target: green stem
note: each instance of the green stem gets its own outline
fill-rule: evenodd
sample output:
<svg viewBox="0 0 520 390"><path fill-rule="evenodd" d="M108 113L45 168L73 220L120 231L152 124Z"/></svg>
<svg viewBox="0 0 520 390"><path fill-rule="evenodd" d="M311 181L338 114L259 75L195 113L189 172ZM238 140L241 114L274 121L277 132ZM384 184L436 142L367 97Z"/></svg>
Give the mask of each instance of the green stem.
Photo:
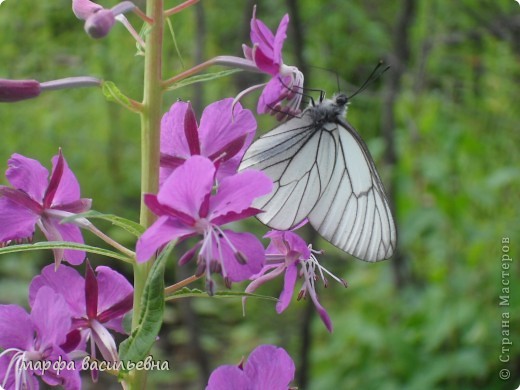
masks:
<svg viewBox="0 0 520 390"><path fill-rule="evenodd" d="M175 83L187 78L200 72L210 67L215 65L228 66L234 68L238 68L253 72L260 72L259 70L252 61L238 57L228 56L217 56L193 67L168 79L163 82L163 88L166 90L170 86Z"/></svg>
<svg viewBox="0 0 520 390"><path fill-rule="evenodd" d="M128 262L135 262L135 253L122 245L108 236L93 225L93 224L89 223L87 229L95 235L125 255L129 257Z"/></svg>
<svg viewBox="0 0 520 390"><path fill-rule="evenodd" d="M141 116L141 201L140 222L146 229L154 222L155 216L144 204L144 193L157 193L159 180L160 132L160 127L162 107L162 55L164 20L163 15L163 0L147 0L146 15L154 21L146 39L144 78L143 109ZM153 262L151 260L144 263L134 265L134 298L132 330L137 327L141 311L141 301L145 283ZM143 370L131 372L128 382L132 390L145 389L147 372Z"/></svg>

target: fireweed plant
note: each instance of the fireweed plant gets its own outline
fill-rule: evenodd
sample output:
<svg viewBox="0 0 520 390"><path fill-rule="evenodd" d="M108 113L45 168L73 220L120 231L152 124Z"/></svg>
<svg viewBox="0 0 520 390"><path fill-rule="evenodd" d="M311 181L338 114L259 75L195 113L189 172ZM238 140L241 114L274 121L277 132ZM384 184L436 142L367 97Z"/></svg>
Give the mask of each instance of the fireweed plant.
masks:
<svg viewBox="0 0 520 390"><path fill-rule="evenodd" d="M290 16L285 15L274 33L256 15L255 7L251 21L251 42L243 45L244 57L219 56L165 79L162 58L164 29L168 18L195 4L198 0L188 0L172 9L165 9L163 0L147 0L143 12L131 2L124 1L109 9L88 0L72 0L72 12L83 22L86 33L93 38L106 37L118 21L127 29L144 55L144 79L142 101L126 97L113 83L86 76L49 81L0 79L0 102L13 102L33 98L52 90L85 87L98 87L113 100L141 117L141 202L139 223L91 210L92 200L81 197L79 182L64 157L69 152L58 148L50 170L32 158L14 153L7 163L6 179L9 184L0 186L0 254L45 249L53 250L54 262L46 266L31 282L28 295L30 311L16 305L0 304L0 386L6 389L37 389L40 381L67 389L81 389L80 370L89 370L92 380L96 382L100 369L114 375L125 389L146 389L147 371L163 368L161 362L151 362L148 356L161 327L165 302L171 296L195 295L214 296L238 282L251 281L241 294L243 305L259 285L277 277L285 279L276 309L279 314L288 307L299 278L301 283L298 299L309 295L328 331L332 331L331 319L318 300L316 282L321 280L326 284L326 274L341 282L320 265L316 251L294 232L271 231L264 236L271 241L267 248L254 234L230 229L227 224L257 215L263 211L251 206L254 200L272 191L273 182L262 172L251 170L237 172L242 157L253 140L257 126L254 114L239 103L241 97L257 89L262 89L256 109L258 114L270 113L280 120L299 113L304 77L298 69L283 62L282 52ZM218 368L211 376L206 389L287 389L294 379L294 363L284 349L263 344L250 353L248 361ZM266 75L266 83L252 86L234 97L225 97L208 105L200 116L188 102L177 101L164 115L161 111L164 93L182 83L187 84L200 81L199 73L215 64ZM195 274L171 286L164 286L165 264L176 244L192 236L199 240L177 259L179 267L191 261L197 264ZM74 268L84 262L89 252L129 263L134 269L133 286L123 276L106 265L93 270L87 260L83 276ZM125 247L95 227L91 221L97 218L108 220L136 236L136 250ZM88 230L106 242L111 250L85 244L81 230ZM140 36L124 15L131 12L145 25ZM123 317L133 310L131 330L128 334L122 326ZM48 242L32 243L35 229L41 230ZM190 287L200 279L205 279L205 292ZM226 72L206 73L205 80L223 76ZM118 346L113 332L127 336ZM85 361L98 363L84 366Z"/></svg>

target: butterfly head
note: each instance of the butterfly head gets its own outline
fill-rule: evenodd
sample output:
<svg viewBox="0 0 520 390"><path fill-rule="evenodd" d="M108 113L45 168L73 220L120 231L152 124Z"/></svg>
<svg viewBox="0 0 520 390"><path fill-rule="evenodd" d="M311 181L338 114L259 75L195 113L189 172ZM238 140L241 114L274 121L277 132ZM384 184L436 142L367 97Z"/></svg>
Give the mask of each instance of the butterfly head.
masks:
<svg viewBox="0 0 520 390"><path fill-rule="evenodd" d="M347 105L350 103L349 99L347 95L343 93L338 93L340 94L335 95L332 100L333 100L336 105L336 106L341 107L346 109Z"/></svg>
<svg viewBox="0 0 520 390"><path fill-rule="evenodd" d="M320 97L319 103L312 105L308 108L309 114L313 121L315 127L319 127L328 122L336 122L338 117L342 118L345 116L349 99L345 94L341 93L336 95L331 99L328 99Z"/></svg>

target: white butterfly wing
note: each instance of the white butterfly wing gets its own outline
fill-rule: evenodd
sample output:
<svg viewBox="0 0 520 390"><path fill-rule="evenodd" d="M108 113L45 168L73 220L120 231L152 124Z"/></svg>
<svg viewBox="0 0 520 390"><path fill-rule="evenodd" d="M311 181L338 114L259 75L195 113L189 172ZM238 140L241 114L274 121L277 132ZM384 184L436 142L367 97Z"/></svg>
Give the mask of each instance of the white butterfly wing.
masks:
<svg viewBox="0 0 520 390"><path fill-rule="evenodd" d="M252 205L265 211L257 216L260 221L273 229L282 230L288 230L295 226L308 216L327 186L332 176L335 159L336 146L332 135L326 132L316 131L312 126L312 120L306 111L302 116L293 118L277 127L254 142L245 154L239 169L241 170L249 168L261 170L269 176L274 182L274 187L271 193L256 200Z"/></svg>
<svg viewBox="0 0 520 390"><path fill-rule="evenodd" d="M340 120L339 124L328 122L319 132L315 129L309 112L305 111L301 117L294 118L280 125L253 143L245 154L239 169L260 169L274 181L274 187L271 193L255 200L253 206L265 211L256 217L269 227L279 230L288 230L300 223L303 219L308 218L311 224L325 239L346 252L366 261L376 261L391 257L396 245L396 230L391 212L383 186L365 143L349 124Z"/></svg>
<svg viewBox="0 0 520 390"><path fill-rule="evenodd" d="M340 121L334 134L337 138L337 160L328 186L308 217L311 225L327 240L334 245L360 259L367 261L376 261L385 259L391 256L395 250L397 237L395 225L384 188L368 150L364 142L354 129L346 122Z"/></svg>

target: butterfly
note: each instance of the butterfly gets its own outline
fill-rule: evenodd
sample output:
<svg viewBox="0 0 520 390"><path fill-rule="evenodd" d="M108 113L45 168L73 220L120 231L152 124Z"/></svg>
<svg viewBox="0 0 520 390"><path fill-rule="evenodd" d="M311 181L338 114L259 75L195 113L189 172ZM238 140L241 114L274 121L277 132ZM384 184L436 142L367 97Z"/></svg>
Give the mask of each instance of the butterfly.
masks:
<svg viewBox="0 0 520 390"><path fill-rule="evenodd" d="M385 259L392 255L396 247L397 235L394 220L383 185L367 146L357 132L345 119L349 97L342 93L326 100L322 94L317 104L313 102L302 113L281 124L255 141L247 150L238 170L251 169L261 170L273 180L274 186L271 193L257 199L252 206L264 210L256 217L271 229L282 230L292 229L307 218L311 226L324 238L338 248L362 260L373 262Z"/></svg>

